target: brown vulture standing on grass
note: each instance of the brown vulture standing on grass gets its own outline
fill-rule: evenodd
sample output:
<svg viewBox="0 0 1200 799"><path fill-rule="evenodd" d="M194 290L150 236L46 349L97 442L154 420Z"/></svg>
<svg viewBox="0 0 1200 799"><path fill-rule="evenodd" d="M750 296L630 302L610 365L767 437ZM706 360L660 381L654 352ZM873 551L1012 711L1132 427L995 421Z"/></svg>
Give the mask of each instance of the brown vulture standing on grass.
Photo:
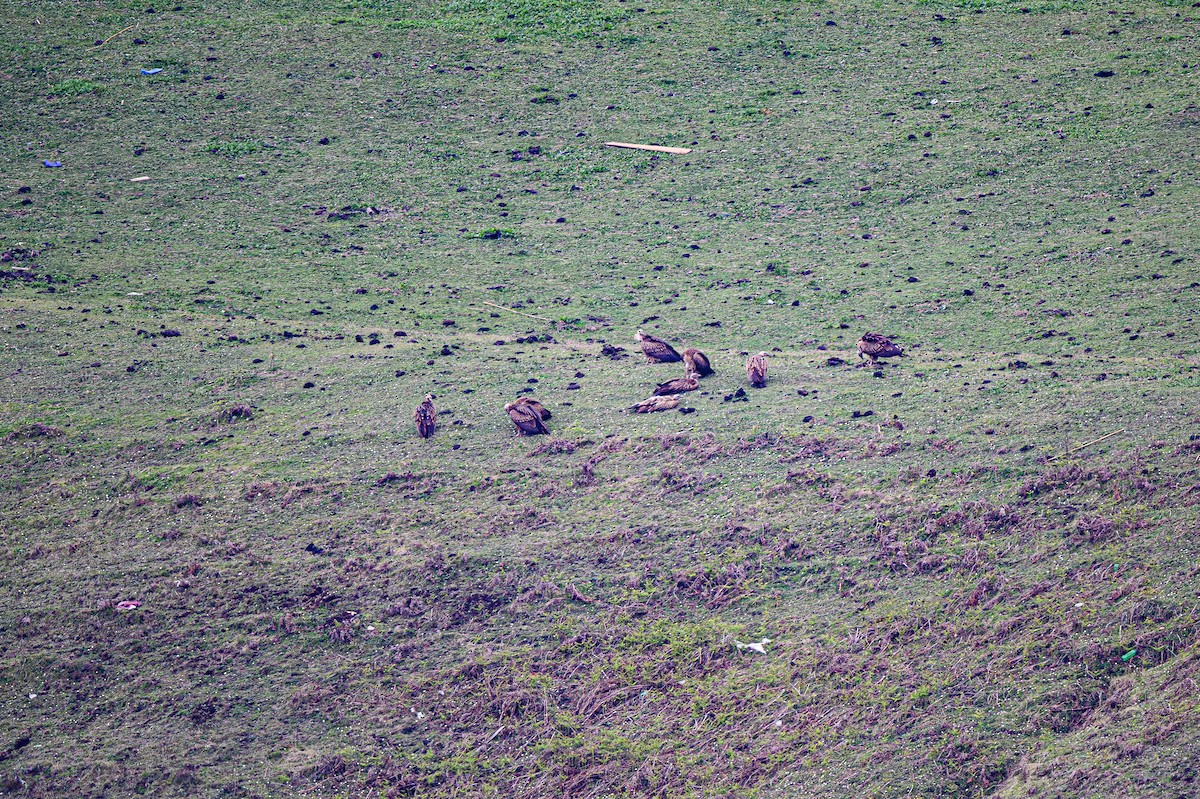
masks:
<svg viewBox="0 0 1200 799"><path fill-rule="evenodd" d="M679 362L684 360L673 347L662 339L646 334L642 330L638 330L635 338L638 342L649 363L664 363Z"/></svg>
<svg viewBox="0 0 1200 799"><path fill-rule="evenodd" d="M629 407L635 413L646 413L671 410L677 407L680 401L680 397L676 395L659 395L652 396Z"/></svg>
<svg viewBox="0 0 1200 799"><path fill-rule="evenodd" d="M538 414L541 420L546 421L552 418L551 412L535 399L528 397L520 397L512 403L515 405L522 405L528 407Z"/></svg>
<svg viewBox="0 0 1200 799"><path fill-rule="evenodd" d="M414 411L413 416L419 435L423 438L428 438L432 436L436 428L436 410L432 402L433 398L433 394L427 394L423 402L418 405Z"/></svg>
<svg viewBox="0 0 1200 799"><path fill-rule="evenodd" d="M765 387L767 380L767 354L764 352L760 352L756 355L750 356L746 364L747 375L750 385L757 388Z"/></svg>
<svg viewBox="0 0 1200 799"><path fill-rule="evenodd" d="M686 348L683 354L685 368L688 373L694 373L700 378L714 374L715 370L713 369L709 360L705 354L694 348Z"/></svg>
<svg viewBox="0 0 1200 799"><path fill-rule="evenodd" d="M683 393L695 390L699 388L698 376L693 372L689 372L685 377L673 379L665 382L656 387L653 393L656 396L670 395Z"/></svg>
<svg viewBox="0 0 1200 799"><path fill-rule="evenodd" d="M894 357L903 355L902 349L885 336L877 333L867 332L857 341L857 349L860 360L866 355L872 363L877 363L878 358Z"/></svg>
<svg viewBox="0 0 1200 799"><path fill-rule="evenodd" d="M505 411L507 412L517 429L517 435L524 436L543 434L550 434L543 421L551 418L551 413L535 399L523 397L504 406Z"/></svg>

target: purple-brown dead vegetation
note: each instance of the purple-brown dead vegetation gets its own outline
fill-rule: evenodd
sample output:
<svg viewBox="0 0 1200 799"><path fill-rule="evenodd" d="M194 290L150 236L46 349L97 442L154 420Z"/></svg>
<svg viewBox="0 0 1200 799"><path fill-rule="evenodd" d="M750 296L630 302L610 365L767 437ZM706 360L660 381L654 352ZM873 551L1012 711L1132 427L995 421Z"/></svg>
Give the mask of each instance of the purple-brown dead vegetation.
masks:
<svg viewBox="0 0 1200 799"><path fill-rule="evenodd" d="M298 481L288 488L281 501L281 508L286 508L307 499L316 498L322 495L327 487L326 481L318 479Z"/></svg>
<svg viewBox="0 0 1200 799"><path fill-rule="evenodd" d="M1070 531L1070 536L1075 542L1094 544L1110 540L1116 533L1119 526L1111 519L1093 516L1082 516L1076 519L1074 530Z"/></svg>
<svg viewBox="0 0 1200 799"><path fill-rule="evenodd" d="M12 431L4 437L6 442L16 442L42 439L59 438L65 435L64 431L60 428L42 423L34 423Z"/></svg>
<svg viewBox="0 0 1200 799"><path fill-rule="evenodd" d="M693 496L701 495L720 480L719 476L707 474L703 472L690 472L668 467L661 470L656 481L661 488L660 497L679 491L688 493Z"/></svg>
<svg viewBox="0 0 1200 799"><path fill-rule="evenodd" d="M419 498L426 497L434 493L438 487L438 483L432 475L421 475L407 470L400 473L389 471L374 482L375 487L393 487L399 491L404 498Z"/></svg>
<svg viewBox="0 0 1200 799"><path fill-rule="evenodd" d="M577 448L593 443L590 441L572 441L564 439L554 438L547 442L536 447L528 453L530 457L547 454L567 454L575 452Z"/></svg>
<svg viewBox="0 0 1200 799"><path fill-rule="evenodd" d="M260 481L252 483L245 488L242 493L243 498L247 501L254 501L260 499L269 499L275 496L280 488L279 484L269 481Z"/></svg>

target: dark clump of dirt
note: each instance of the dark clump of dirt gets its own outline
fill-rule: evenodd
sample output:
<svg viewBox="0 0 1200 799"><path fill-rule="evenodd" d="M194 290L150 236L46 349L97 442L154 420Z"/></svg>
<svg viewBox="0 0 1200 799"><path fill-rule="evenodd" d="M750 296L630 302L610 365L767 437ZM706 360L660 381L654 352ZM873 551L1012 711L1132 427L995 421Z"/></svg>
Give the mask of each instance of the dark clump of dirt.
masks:
<svg viewBox="0 0 1200 799"><path fill-rule="evenodd" d="M238 419L250 420L254 418L253 408L245 403L238 403L227 408L221 412L221 418L226 421L231 421Z"/></svg>
<svg viewBox="0 0 1200 799"><path fill-rule="evenodd" d="M750 400L743 388L738 388L735 392L724 396L722 401L727 403L732 402L746 402Z"/></svg>
<svg viewBox="0 0 1200 799"><path fill-rule="evenodd" d="M829 357L826 362L826 366L835 367L843 365L847 362L841 358L835 357Z"/></svg>
<svg viewBox="0 0 1200 799"><path fill-rule="evenodd" d="M624 348L608 344L604 344L600 353L611 360L619 360L623 358L629 357L628 354Z"/></svg>
<svg viewBox="0 0 1200 799"><path fill-rule="evenodd" d="M38 276L33 273L38 264L31 264L28 266L19 266L15 269L0 269L0 280L5 281L23 281L28 282L34 280ZM43 277L42 280L50 281L48 277Z"/></svg>
<svg viewBox="0 0 1200 799"><path fill-rule="evenodd" d="M41 251L18 247L0 253L0 262L6 263L9 262L24 262L39 258Z"/></svg>
<svg viewBox="0 0 1200 799"><path fill-rule="evenodd" d="M64 431L59 428L41 423L35 423L13 431L4 438L5 442L10 442L46 438L56 438L64 436Z"/></svg>
<svg viewBox="0 0 1200 799"><path fill-rule="evenodd" d="M191 721L196 725L202 725L212 720L216 715L218 711L216 700L211 698L198 703L194 706L189 714Z"/></svg>

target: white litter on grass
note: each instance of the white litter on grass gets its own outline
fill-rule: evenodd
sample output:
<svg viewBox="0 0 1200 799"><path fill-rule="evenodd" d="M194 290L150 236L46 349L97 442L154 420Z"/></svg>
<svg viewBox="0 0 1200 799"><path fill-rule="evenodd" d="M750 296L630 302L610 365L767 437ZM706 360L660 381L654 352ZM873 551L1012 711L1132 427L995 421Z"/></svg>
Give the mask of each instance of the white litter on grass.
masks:
<svg viewBox="0 0 1200 799"><path fill-rule="evenodd" d="M128 292L126 296L134 297L137 296L143 296L143 292Z"/></svg>
<svg viewBox="0 0 1200 799"><path fill-rule="evenodd" d="M739 650L748 649L759 653L766 654L765 645L771 643L773 639L764 638L759 642L745 643L735 640L734 643Z"/></svg>

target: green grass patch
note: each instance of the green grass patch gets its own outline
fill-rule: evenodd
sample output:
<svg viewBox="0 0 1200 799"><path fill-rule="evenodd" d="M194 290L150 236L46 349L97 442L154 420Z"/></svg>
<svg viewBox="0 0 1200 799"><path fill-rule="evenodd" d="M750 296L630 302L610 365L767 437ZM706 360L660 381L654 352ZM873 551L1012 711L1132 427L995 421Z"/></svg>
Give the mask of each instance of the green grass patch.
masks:
<svg viewBox="0 0 1200 799"><path fill-rule="evenodd" d="M231 158L258 153L266 149L270 146L263 142L255 140L236 139L238 140L214 141L207 145L206 151L213 154Z"/></svg>
<svg viewBox="0 0 1200 799"><path fill-rule="evenodd" d="M60 82L51 87L51 93L58 96L64 96L69 97L87 94L96 94L101 93L104 89L103 85L99 83L84 79L76 78L72 78Z"/></svg>

